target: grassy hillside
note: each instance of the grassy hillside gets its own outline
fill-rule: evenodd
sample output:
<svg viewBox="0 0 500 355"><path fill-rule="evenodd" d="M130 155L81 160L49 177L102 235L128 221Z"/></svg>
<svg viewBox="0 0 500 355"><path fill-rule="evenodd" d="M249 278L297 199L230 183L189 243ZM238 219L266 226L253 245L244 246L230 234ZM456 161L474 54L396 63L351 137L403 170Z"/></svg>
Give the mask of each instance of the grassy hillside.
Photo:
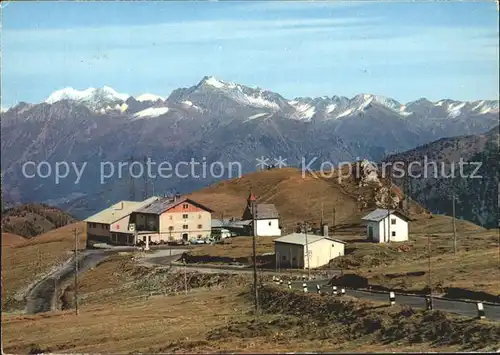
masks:
<svg viewBox="0 0 500 355"><path fill-rule="evenodd" d="M79 234L80 248L84 248L86 240L85 225L83 222L78 222L45 233L37 237L12 246L6 246L2 248L2 273L4 290L4 294L2 298L2 306L9 308L23 308L22 292L29 285L41 277L56 265L66 260L71 257L74 246L74 228Z"/></svg>
<svg viewBox="0 0 500 355"><path fill-rule="evenodd" d="M61 210L57 208L41 204L27 204L7 209L2 212L2 221L3 231L19 235L24 237L31 238L49 231L77 221L75 218Z"/></svg>
<svg viewBox="0 0 500 355"><path fill-rule="evenodd" d="M258 319L251 314L253 305L248 286L230 282L219 275L187 275L207 282L191 287L188 293L166 294L147 297L148 288L134 288L135 293L127 292L123 285L112 283L105 285L104 272L113 274L127 261L115 259L96 268L94 273L83 276L81 292L83 299L78 317L71 310L35 315L7 315L2 317L5 350L10 353L72 352L79 353L112 352L174 353L297 352L353 352L495 350L500 344L497 322L471 320L438 312L427 312L399 306L389 307L384 303L361 302L346 296L335 299L270 287L260 290L260 300L263 313ZM138 271L134 282L151 281L151 276ZM183 279L181 274L167 274L162 280ZM134 283L133 269L127 268L127 280ZM217 288L218 281L226 284Z"/></svg>
<svg viewBox="0 0 500 355"><path fill-rule="evenodd" d="M285 234L295 228L297 222L307 220L319 224L323 210L323 219L332 226L335 206L335 223L339 226L346 226L360 223L360 218L374 208L383 204L378 199L383 199L381 187L370 185L359 187L359 181L345 168L341 171L336 171L329 177L314 176L309 174L303 177L299 169L287 168L283 169L274 169L248 174L240 178L224 181L192 193L191 197L215 210L214 217L241 217L246 206L246 200L251 188L260 203L275 203L280 215ZM410 203L412 214L421 214L425 212L423 208L415 203ZM401 197L403 193L394 185L393 194ZM349 177L339 178L340 174Z"/></svg>
<svg viewBox="0 0 500 355"><path fill-rule="evenodd" d="M11 233L3 233L1 234L2 242L2 248L6 247L10 247L21 244L25 242L26 242L26 238L22 236Z"/></svg>

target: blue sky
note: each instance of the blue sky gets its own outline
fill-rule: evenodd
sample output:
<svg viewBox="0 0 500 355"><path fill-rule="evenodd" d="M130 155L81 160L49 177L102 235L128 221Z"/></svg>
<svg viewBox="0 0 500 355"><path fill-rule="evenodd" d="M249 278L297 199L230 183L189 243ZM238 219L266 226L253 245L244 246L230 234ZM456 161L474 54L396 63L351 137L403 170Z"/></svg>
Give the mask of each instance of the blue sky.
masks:
<svg viewBox="0 0 500 355"><path fill-rule="evenodd" d="M212 75L220 79L276 91L286 97L340 95L351 97L359 93L370 93L388 96L404 102L424 97L434 100L449 98L460 100L498 99L498 11L495 2L427 2L413 3L391 2L264 2L251 1L229 2L150 2L16 2L2 8L2 107L10 106L20 101L37 102L45 100L53 91L69 86L79 89L108 85L120 92L136 95L146 92L166 96L175 88L196 85L204 75Z"/></svg>

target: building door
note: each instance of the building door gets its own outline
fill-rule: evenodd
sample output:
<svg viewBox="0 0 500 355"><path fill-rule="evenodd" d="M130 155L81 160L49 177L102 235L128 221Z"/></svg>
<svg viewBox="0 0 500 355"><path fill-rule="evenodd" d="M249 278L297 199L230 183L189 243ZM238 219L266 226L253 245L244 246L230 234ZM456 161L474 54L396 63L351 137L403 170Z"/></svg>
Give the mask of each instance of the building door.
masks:
<svg viewBox="0 0 500 355"><path fill-rule="evenodd" d="M373 228L374 227L370 226L368 228L368 238L369 240L373 240Z"/></svg>
<svg viewBox="0 0 500 355"><path fill-rule="evenodd" d="M183 233L182 236L182 240L186 242L188 241L188 234L187 233Z"/></svg>

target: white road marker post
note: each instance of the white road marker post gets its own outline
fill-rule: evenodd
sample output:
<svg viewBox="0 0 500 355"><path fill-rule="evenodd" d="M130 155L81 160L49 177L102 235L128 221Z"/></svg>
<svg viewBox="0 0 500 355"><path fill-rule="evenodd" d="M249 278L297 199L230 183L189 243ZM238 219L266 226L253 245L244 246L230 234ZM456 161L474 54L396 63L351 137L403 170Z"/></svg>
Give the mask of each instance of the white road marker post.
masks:
<svg viewBox="0 0 500 355"><path fill-rule="evenodd" d="M485 318L485 314L484 307L482 302L477 302L477 307L478 317L479 319L483 319Z"/></svg>
<svg viewBox="0 0 500 355"><path fill-rule="evenodd" d="M344 296L345 294L345 288L342 288L341 291L341 296Z"/></svg>
<svg viewBox="0 0 500 355"><path fill-rule="evenodd" d="M426 304L426 310L433 310L433 303L432 303L430 298L428 297L425 298Z"/></svg>
<svg viewBox="0 0 500 355"><path fill-rule="evenodd" d="M392 306L395 305L396 301L395 303L395 293L392 291L390 291L389 296L390 305Z"/></svg>
<svg viewBox="0 0 500 355"><path fill-rule="evenodd" d="M293 288L291 286L291 281L288 281L288 289L289 289Z"/></svg>
<svg viewBox="0 0 500 355"><path fill-rule="evenodd" d="M303 283L303 290L306 294L308 292L307 285L306 283Z"/></svg>
<svg viewBox="0 0 500 355"><path fill-rule="evenodd" d="M337 296L337 288L338 287L334 286L332 288L332 294L333 296Z"/></svg>
<svg viewBox="0 0 500 355"><path fill-rule="evenodd" d="M317 294L321 294L321 291L319 283L317 286L316 284Z"/></svg>

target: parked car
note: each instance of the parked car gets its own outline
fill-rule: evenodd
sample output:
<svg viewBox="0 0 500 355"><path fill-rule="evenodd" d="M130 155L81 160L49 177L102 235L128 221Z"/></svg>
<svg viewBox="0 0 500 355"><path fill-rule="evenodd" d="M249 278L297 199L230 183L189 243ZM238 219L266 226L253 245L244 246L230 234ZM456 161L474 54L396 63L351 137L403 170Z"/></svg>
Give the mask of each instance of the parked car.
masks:
<svg viewBox="0 0 500 355"><path fill-rule="evenodd" d="M191 239L191 244L205 244L205 240L201 239L193 239L192 241Z"/></svg>

